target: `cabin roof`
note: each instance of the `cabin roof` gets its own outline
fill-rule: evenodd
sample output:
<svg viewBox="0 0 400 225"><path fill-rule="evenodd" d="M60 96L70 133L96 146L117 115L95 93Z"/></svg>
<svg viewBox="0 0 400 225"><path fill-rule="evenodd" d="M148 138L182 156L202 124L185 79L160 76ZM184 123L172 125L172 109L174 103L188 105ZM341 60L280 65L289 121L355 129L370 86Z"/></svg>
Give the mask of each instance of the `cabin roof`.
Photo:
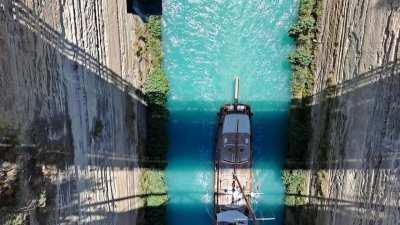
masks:
<svg viewBox="0 0 400 225"><path fill-rule="evenodd" d="M222 160L227 161L233 163L237 163L246 162L249 160L250 156L250 138L249 134L245 134L241 133L239 134L233 133L223 134L223 145L221 149L221 153L220 157Z"/></svg>
<svg viewBox="0 0 400 225"><path fill-rule="evenodd" d="M229 223L248 224L248 217L241 212L240 212L236 210L227 210L229 211L224 211L220 213L217 214L217 221L219 224L223 224L223 222Z"/></svg>
<svg viewBox="0 0 400 225"><path fill-rule="evenodd" d="M245 114L234 113L232 114L227 114L224 119L223 128L223 134L230 133L245 133L250 134L250 120L249 116Z"/></svg>

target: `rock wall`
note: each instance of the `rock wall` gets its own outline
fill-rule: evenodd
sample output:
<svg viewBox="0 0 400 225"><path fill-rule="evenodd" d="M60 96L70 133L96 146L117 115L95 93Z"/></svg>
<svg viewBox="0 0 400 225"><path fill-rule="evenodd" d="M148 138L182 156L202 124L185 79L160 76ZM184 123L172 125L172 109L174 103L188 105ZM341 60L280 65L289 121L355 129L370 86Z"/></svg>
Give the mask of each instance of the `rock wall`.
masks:
<svg viewBox="0 0 400 225"><path fill-rule="evenodd" d="M308 171L307 190L303 197L307 198L307 203L292 207L287 215L288 224L373 225L378 224L397 225L400 219L400 142L400 0L326 0L324 4L323 14L319 22L315 69L315 86L311 114L312 136L308 147L310 151L307 166L299 169Z"/></svg>
<svg viewBox="0 0 400 225"><path fill-rule="evenodd" d="M137 194L137 152L142 147L144 135L145 107L140 91L143 80L148 72L148 59L142 54L145 43L138 34L143 33L144 25L139 19L127 12L126 1L101 0L97 1L85 0L0 0L0 122L12 128L18 137L18 144L10 146L2 145L0 151L7 155L16 154L12 159L1 156L0 161L0 175L6 175L8 170L18 171L17 186L14 192L7 193L14 199L11 216L6 216L7 210L1 205L0 223L4 224L8 220L18 224L134 224L141 202Z"/></svg>

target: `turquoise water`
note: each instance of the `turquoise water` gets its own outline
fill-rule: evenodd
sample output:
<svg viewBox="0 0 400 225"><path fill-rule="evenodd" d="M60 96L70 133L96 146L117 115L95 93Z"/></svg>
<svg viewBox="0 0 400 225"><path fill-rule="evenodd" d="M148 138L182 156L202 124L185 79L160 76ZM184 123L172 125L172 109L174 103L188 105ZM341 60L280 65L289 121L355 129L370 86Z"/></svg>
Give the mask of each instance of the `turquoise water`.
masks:
<svg viewBox="0 0 400 225"><path fill-rule="evenodd" d="M254 113L253 122L254 160L254 184L263 194L252 200L258 217L276 217L277 221L260 223L263 224L281 224L283 189L280 172L287 143L286 137L287 127L287 114L290 95L289 91L290 67L287 60L287 56L294 44L287 34L287 30L296 17L297 9L297 0L164 0L163 5L163 43L165 56L164 63L171 86L168 105L171 115L169 126L169 133L171 141L166 172L168 189L170 199L167 208L168 225L197 224L201 225L212 224L213 212L212 200L213 188L213 144L217 111L222 104L233 101L233 77L240 75L240 101L251 105Z"/></svg>

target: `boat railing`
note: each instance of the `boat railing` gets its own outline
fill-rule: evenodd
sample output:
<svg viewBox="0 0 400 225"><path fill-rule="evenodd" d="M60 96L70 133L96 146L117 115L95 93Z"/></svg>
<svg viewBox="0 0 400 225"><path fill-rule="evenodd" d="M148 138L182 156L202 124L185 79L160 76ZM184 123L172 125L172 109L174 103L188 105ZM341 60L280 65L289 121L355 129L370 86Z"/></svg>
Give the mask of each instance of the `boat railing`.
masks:
<svg viewBox="0 0 400 225"><path fill-rule="evenodd" d="M240 165L245 164L249 162L249 160L242 161L236 162L222 159L224 160L221 161L227 164L236 165Z"/></svg>
<svg viewBox="0 0 400 225"><path fill-rule="evenodd" d="M248 144L244 144L238 143L239 144L232 143L228 143L223 145L225 146L223 147L237 147L235 146L240 147L248 147L249 145Z"/></svg>
<svg viewBox="0 0 400 225"><path fill-rule="evenodd" d="M252 115L250 109L251 108L247 105L241 104L227 104L223 106L221 110L222 110L229 114L230 113L238 113L238 112L250 115Z"/></svg>

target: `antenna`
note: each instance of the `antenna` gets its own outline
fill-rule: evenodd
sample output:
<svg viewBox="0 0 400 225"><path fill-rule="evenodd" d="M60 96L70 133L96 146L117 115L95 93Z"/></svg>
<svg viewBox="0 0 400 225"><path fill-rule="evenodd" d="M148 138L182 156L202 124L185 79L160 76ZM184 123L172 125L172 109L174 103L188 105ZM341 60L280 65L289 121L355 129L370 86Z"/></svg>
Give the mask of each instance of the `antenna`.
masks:
<svg viewBox="0 0 400 225"><path fill-rule="evenodd" d="M234 98L234 102L236 105L239 101L239 78L237 75L235 78L235 87Z"/></svg>

